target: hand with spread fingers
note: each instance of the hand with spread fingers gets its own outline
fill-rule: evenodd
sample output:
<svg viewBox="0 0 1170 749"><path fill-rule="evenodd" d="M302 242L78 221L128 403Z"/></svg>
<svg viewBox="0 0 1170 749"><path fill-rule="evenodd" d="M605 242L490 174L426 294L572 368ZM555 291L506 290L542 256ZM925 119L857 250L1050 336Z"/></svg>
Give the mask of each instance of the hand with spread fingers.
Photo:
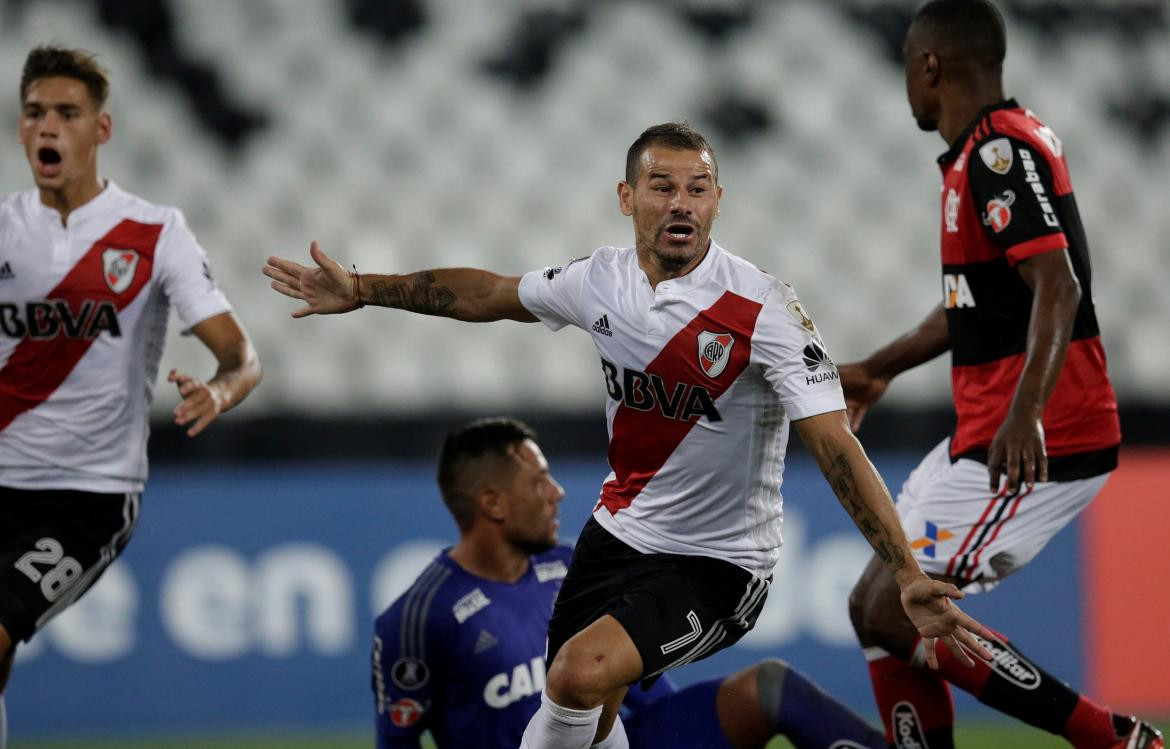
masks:
<svg viewBox="0 0 1170 749"><path fill-rule="evenodd" d="M313 241L310 247L310 255L317 267L307 267L285 258L269 257L262 273L272 279L271 287L279 293L305 302L305 306L293 311L292 317L299 318L315 314L338 314L348 312L363 306L360 301L357 274L347 271L320 248L317 242Z"/></svg>
<svg viewBox="0 0 1170 749"><path fill-rule="evenodd" d="M990 640L995 636L981 624L960 610L951 600L963 598L965 594L954 585L936 580L924 575L909 578L901 587L901 600L903 608L923 639L927 663L933 670L938 668L936 649L939 639L964 664L973 665L972 654L986 661L991 661L991 654L973 635L973 633Z"/></svg>
<svg viewBox="0 0 1170 749"><path fill-rule="evenodd" d="M191 425L187 430L187 436L193 437L199 434L218 417L224 409L224 400L215 386L173 369L168 374L167 381L176 384L179 394L183 399L173 412L175 423L181 426Z"/></svg>

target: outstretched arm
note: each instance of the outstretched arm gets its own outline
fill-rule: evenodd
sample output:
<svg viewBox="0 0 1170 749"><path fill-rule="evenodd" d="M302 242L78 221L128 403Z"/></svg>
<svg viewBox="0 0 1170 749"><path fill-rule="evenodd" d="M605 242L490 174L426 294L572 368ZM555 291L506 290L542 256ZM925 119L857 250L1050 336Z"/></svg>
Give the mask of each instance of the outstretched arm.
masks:
<svg viewBox="0 0 1170 749"><path fill-rule="evenodd" d="M856 432L868 410L884 393L889 383L896 375L933 359L949 350L950 344L948 328L944 309L941 303L916 327L875 352L860 362L838 365L842 386L846 399L851 428Z"/></svg>
<svg viewBox="0 0 1170 749"><path fill-rule="evenodd" d="M261 369L256 352L242 326L232 312L223 312L193 326L192 331L216 358L218 365L216 373L212 379L206 382L174 369L169 372L167 381L175 383L183 400L174 410L174 421L181 426L191 425L187 431L188 436L195 437L220 415L242 401L261 379Z"/></svg>
<svg viewBox="0 0 1170 749"><path fill-rule="evenodd" d="M305 305L291 314L297 318L315 314L334 314L348 312L366 305L375 305L475 322L485 322L508 319L524 322L536 322L537 318L525 309L519 298L519 277L505 277L484 270L465 268L429 270L406 275L366 275L348 271L324 252L314 240L309 250L316 267L308 267L287 259L270 256L262 273L273 279L272 288L287 296L304 301Z"/></svg>
<svg viewBox="0 0 1170 749"><path fill-rule="evenodd" d="M1017 265L1021 277L1032 291L1033 297L1027 337L1025 363L1008 414L989 447L988 464L991 491L998 491L1002 473L1007 473L1008 491L1017 491L1021 478L1030 488L1035 481L1047 481L1047 460L1042 422L1043 412L1061 371L1074 325L1081 294L1080 285L1073 271L1067 251L1061 250L1032 256Z"/></svg>
<svg viewBox="0 0 1170 749"><path fill-rule="evenodd" d="M990 639L992 634L976 621L959 610L950 600L964 597L955 585L930 579L922 570L914 558L889 494L881 478L850 431L844 412L835 411L795 421L795 425L803 441L817 462L837 497L863 535L892 573L900 588L903 607L926 643L927 660L931 667L937 667L934 638L941 638L956 657L967 663L971 661L964 648L988 660L991 656L972 636L971 631Z"/></svg>

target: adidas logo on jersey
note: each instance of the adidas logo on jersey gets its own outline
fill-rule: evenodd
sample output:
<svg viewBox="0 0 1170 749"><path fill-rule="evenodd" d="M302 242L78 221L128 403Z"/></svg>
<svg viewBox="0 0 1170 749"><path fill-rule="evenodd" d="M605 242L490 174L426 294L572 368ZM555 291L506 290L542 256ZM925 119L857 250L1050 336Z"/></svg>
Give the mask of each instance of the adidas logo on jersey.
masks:
<svg viewBox="0 0 1170 749"><path fill-rule="evenodd" d="M477 655L486 651L498 644L499 640L491 633L485 629L481 629L478 635L474 646L473 653Z"/></svg>
<svg viewBox="0 0 1170 749"><path fill-rule="evenodd" d="M0 280L10 280L15 278L15 275L11 268L10 261L5 261L0 267Z"/></svg>
<svg viewBox="0 0 1170 749"><path fill-rule="evenodd" d="M608 320L608 314L601 316L593 325L591 329L595 332L610 337L613 335L612 329Z"/></svg>

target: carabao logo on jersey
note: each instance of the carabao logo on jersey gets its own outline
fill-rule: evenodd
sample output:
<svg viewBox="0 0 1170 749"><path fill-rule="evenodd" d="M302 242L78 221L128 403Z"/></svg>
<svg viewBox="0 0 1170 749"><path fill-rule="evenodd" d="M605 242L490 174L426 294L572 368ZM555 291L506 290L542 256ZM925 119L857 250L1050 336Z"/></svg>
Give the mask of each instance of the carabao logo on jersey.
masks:
<svg viewBox="0 0 1170 749"><path fill-rule="evenodd" d="M698 357L700 366L708 377L716 378L725 370L730 358L731 350L735 342L733 337L729 332L717 333L704 330L697 335L698 349Z"/></svg>
<svg viewBox="0 0 1170 749"><path fill-rule="evenodd" d="M893 722L894 746L898 749L928 749L922 725L915 708L911 703L903 701L895 704L892 712Z"/></svg>
<svg viewBox="0 0 1170 749"><path fill-rule="evenodd" d="M1021 161L1025 171L1025 181L1030 184L1040 206L1045 224L1050 227L1056 229L1061 227L1036 168L1036 163L1030 151L1020 148Z"/></svg>
<svg viewBox="0 0 1170 749"><path fill-rule="evenodd" d="M954 274L943 274L944 309L967 308L974 308L976 303L972 292L964 274L960 273Z"/></svg>
<svg viewBox="0 0 1170 749"><path fill-rule="evenodd" d="M928 521L925 524L925 535L917 539L911 543L911 548L917 550L921 549L924 555L931 558L935 558L936 554L936 545L954 537L953 533L945 529L941 529L935 524Z"/></svg>
<svg viewBox="0 0 1170 749"><path fill-rule="evenodd" d="M958 218L960 202L960 197L958 193L954 188L950 188L945 198L944 211L944 216L947 233L959 233Z"/></svg>
<svg viewBox="0 0 1170 749"><path fill-rule="evenodd" d="M1006 175L1011 169L1014 162L1013 153L1010 141L1006 138L998 138L984 144L979 150L980 156L987 167L992 171L1001 175Z"/></svg>
<svg viewBox="0 0 1170 749"><path fill-rule="evenodd" d="M1010 207L1015 201L1016 197L1014 191L1006 190L1000 195L995 197L988 201L982 220L984 225L991 226L995 233L1000 233L1010 224L1012 216Z"/></svg>
<svg viewBox="0 0 1170 749"><path fill-rule="evenodd" d="M1028 690L1035 690L1041 684L1041 677L1039 669L1026 660L1007 643L997 640L988 640L976 634L972 633L976 640L988 650L992 656L993 669L1010 682L1021 688Z"/></svg>
<svg viewBox="0 0 1170 749"><path fill-rule="evenodd" d="M132 283L139 260L139 255L136 251L127 249L107 249L102 252L103 278L110 289L117 294L124 292Z"/></svg>

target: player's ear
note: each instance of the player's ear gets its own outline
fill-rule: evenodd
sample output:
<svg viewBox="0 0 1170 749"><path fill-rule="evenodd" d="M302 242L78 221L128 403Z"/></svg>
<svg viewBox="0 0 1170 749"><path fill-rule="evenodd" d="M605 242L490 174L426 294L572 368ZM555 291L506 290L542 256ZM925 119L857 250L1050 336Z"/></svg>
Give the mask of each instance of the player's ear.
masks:
<svg viewBox="0 0 1170 749"><path fill-rule="evenodd" d="M475 496L475 503L480 514L493 521L503 521L507 514L506 495L499 488L492 486L485 486L478 491Z"/></svg>
<svg viewBox="0 0 1170 749"><path fill-rule="evenodd" d="M633 188L627 181L623 180L617 184L617 191L619 202L619 208L622 214L626 216L631 216L633 212L632 198Z"/></svg>
<svg viewBox="0 0 1170 749"><path fill-rule="evenodd" d="M110 139L112 135L112 116L104 110L98 114L98 144L106 144Z"/></svg>

